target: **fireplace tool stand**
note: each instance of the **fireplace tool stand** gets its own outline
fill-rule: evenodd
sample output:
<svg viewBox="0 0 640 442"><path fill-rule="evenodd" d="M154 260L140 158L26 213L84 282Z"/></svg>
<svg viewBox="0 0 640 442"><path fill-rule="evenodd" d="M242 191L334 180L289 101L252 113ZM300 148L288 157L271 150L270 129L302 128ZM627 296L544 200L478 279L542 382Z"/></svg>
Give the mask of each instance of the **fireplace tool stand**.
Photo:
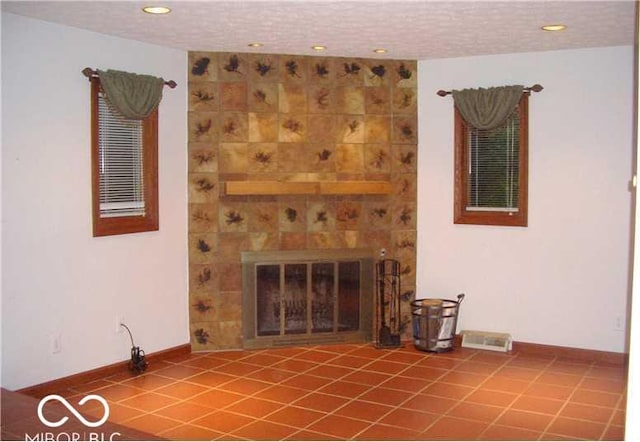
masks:
<svg viewBox="0 0 640 442"><path fill-rule="evenodd" d="M381 259L376 264L376 289L377 293L376 300L376 325L377 331L375 343L375 348L396 348L402 346L399 327L400 323L400 266L398 261L393 259Z"/></svg>

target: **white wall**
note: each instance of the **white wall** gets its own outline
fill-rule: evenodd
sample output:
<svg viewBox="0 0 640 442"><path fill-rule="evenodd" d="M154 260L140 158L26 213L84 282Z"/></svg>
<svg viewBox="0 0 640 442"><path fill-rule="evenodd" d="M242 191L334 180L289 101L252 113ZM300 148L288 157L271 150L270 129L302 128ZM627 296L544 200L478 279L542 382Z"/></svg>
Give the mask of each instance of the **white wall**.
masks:
<svg viewBox="0 0 640 442"><path fill-rule="evenodd" d="M628 184L632 173L633 97L633 47L620 47L423 61L419 63L418 259L417 298L450 297L464 291L467 296L461 307L459 328L511 333L516 341L620 352L625 351L625 331L616 330L616 321L626 319L629 278L631 199ZM442 98L435 95L436 90L541 83L545 89L530 98L529 226L524 228L453 225L453 105L451 97Z"/></svg>
<svg viewBox="0 0 640 442"><path fill-rule="evenodd" d="M4 13L2 17L2 193L3 213L2 238L2 386L13 390L128 359L131 345L127 333L115 333L117 315L122 315L134 334L136 344L149 353L188 343L186 152L186 52L111 37ZM178 89L165 89L160 109L159 157L160 231L99 238L92 238L90 175L90 84L80 71L87 66L94 68L111 68L159 76L177 81ZM60 333L62 352L51 353L51 337Z"/></svg>

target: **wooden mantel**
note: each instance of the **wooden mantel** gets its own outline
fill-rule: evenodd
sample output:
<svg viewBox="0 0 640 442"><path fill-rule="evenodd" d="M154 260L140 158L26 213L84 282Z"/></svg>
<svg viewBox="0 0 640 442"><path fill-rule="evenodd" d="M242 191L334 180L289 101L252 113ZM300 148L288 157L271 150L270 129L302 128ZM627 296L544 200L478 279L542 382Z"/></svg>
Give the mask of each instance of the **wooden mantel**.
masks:
<svg viewBox="0 0 640 442"><path fill-rule="evenodd" d="M311 181L227 181L225 185L225 195L333 195L376 194L381 195L390 194L392 191L391 183L386 181L319 181L315 182Z"/></svg>

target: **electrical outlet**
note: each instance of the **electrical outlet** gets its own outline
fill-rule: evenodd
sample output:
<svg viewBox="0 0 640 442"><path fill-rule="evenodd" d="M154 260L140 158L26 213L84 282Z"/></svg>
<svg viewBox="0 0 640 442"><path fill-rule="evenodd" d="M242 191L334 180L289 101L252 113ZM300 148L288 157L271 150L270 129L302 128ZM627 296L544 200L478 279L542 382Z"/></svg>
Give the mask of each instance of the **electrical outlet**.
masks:
<svg viewBox="0 0 640 442"><path fill-rule="evenodd" d="M615 321L615 327L614 327L616 331L622 331L624 328L624 321L622 316L616 316Z"/></svg>
<svg viewBox="0 0 640 442"><path fill-rule="evenodd" d="M50 336L50 343L51 353L54 354L60 353L62 351L61 342L61 333L57 333Z"/></svg>
<svg viewBox="0 0 640 442"><path fill-rule="evenodd" d="M126 322L125 321L124 316L120 315L119 314L116 318L116 322L115 326L116 326L115 332L118 333L123 333L125 328L120 325Z"/></svg>

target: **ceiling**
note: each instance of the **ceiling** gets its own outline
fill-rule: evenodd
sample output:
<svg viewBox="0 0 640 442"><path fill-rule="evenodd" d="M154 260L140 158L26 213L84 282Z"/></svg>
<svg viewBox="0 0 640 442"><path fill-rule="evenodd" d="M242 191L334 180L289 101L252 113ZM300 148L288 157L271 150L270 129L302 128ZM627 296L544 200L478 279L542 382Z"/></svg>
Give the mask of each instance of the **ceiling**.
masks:
<svg viewBox="0 0 640 442"><path fill-rule="evenodd" d="M635 2L631 0L605 1L482 1L388 0L384 1L286 0L252 0L166 1L158 0L154 3L172 7L172 12L161 17L142 13L140 8L154 2L126 1L1 1L2 10L8 12L110 35L183 50L229 52L249 52L422 60L495 54L625 45L634 45ZM544 32L539 27L551 23L564 23L568 28L561 32ZM316 53L310 46L318 44L327 46L327 51ZM382 55L371 52L376 48L386 48L388 52ZM260 48L247 47L250 42L264 43Z"/></svg>

